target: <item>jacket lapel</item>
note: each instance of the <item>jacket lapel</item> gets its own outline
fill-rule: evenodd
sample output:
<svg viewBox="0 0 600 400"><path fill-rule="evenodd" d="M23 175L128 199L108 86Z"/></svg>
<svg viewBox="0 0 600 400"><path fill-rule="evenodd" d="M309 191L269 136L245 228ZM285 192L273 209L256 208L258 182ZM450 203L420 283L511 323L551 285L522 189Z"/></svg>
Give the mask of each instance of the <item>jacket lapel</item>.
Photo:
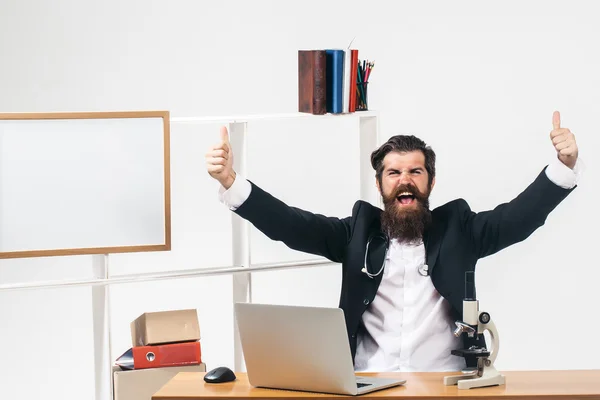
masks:
<svg viewBox="0 0 600 400"><path fill-rule="evenodd" d="M429 269L430 277L437 263L438 257L440 250L442 242L443 237L442 232L443 232L443 228L440 223L438 223L434 220L424 235L424 244L426 252L426 263Z"/></svg>

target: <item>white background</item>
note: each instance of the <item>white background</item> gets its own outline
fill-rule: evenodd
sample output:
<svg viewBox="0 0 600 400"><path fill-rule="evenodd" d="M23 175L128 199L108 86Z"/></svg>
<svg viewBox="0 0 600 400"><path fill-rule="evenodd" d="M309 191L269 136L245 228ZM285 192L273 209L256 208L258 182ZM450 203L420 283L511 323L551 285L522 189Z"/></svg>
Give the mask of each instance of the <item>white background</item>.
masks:
<svg viewBox="0 0 600 400"><path fill-rule="evenodd" d="M546 225L526 241L480 262L476 281L481 307L490 312L500 331L501 349L495 366L501 369L564 369L599 368L597 283L600 276L596 252L598 188L598 117L600 109L599 6L587 1L422 2L342 1L152 1L12 0L0 4L0 112L93 111L167 109L176 117L295 112L297 105L297 49L346 47L352 38L361 58L376 60L369 90L370 107L381 111L380 137L410 132L426 140L438 152L438 174L432 207L461 196L477 211L491 208L518 195L555 154L549 139L553 110L561 110L563 125L575 133L587 168L578 188L549 217ZM2 397L18 399L92 399L94 394L93 343L90 288L0 292L0 341L3 346L0 374ZM249 177L276 196L316 212L346 217L359 191L354 179L358 162L353 131L341 120L331 124L284 125L258 124L253 129L263 142L249 153ZM224 266L231 264L230 214L217 200L217 188L204 171L204 153L218 138L218 125L180 126L172 130L173 252L111 256L111 274ZM203 356L209 367L233 364L232 282L229 275L113 286L112 290L113 360L129 347L129 322L143 311L190 307L198 308L202 333ZM252 274L254 301L296 304L338 305L339 268L331 267ZM83 257L0 261L0 284L92 276L91 258ZM291 257L290 252L254 234L253 256L265 260Z"/></svg>

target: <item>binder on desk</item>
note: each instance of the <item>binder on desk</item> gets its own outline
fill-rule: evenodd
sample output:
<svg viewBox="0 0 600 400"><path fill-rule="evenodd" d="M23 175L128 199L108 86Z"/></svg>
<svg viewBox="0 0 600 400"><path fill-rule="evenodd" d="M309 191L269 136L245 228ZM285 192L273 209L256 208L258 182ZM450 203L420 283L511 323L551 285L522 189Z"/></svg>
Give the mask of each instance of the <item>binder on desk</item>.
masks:
<svg viewBox="0 0 600 400"><path fill-rule="evenodd" d="M117 359L116 364L125 370L137 370L141 369L180 366L191 365L198 365L202 363L200 341L186 342L157 345L137 346L130 349Z"/></svg>
<svg viewBox="0 0 600 400"><path fill-rule="evenodd" d="M202 362L201 355L201 349L199 340L194 342L190 342L167 344L162 345L144 346L133 347L133 351L134 369L140 369L161 367L191 365L197 365Z"/></svg>

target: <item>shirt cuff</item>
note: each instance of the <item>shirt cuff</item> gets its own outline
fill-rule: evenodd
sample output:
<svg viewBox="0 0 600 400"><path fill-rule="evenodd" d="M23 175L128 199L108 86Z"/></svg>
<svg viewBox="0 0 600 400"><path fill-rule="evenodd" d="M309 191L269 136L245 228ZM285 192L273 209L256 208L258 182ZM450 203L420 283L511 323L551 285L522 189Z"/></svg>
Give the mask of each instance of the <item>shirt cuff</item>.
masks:
<svg viewBox="0 0 600 400"><path fill-rule="evenodd" d="M227 189L220 185L218 193L219 201L227 206L230 210L234 211L244 203L249 196L251 192L251 185L249 181L237 174L235 179L232 185Z"/></svg>
<svg viewBox="0 0 600 400"><path fill-rule="evenodd" d="M565 189L571 189L577 185L584 167L580 158L577 159L573 170L565 165L564 165L556 156L546 169L546 175L553 183Z"/></svg>

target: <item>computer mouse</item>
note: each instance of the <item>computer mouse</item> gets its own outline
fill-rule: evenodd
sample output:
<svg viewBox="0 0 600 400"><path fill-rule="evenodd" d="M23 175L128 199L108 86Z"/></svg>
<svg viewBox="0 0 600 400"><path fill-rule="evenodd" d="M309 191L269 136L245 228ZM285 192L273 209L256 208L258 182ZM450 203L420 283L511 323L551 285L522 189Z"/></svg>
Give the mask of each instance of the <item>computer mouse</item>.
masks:
<svg viewBox="0 0 600 400"><path fill-rule="evenodd" d="M233 381L237 378L236 377L233 371L227 367L218 367L213 369L206 373L204 377L204 381L208 383L221 383Z"/></svg>

